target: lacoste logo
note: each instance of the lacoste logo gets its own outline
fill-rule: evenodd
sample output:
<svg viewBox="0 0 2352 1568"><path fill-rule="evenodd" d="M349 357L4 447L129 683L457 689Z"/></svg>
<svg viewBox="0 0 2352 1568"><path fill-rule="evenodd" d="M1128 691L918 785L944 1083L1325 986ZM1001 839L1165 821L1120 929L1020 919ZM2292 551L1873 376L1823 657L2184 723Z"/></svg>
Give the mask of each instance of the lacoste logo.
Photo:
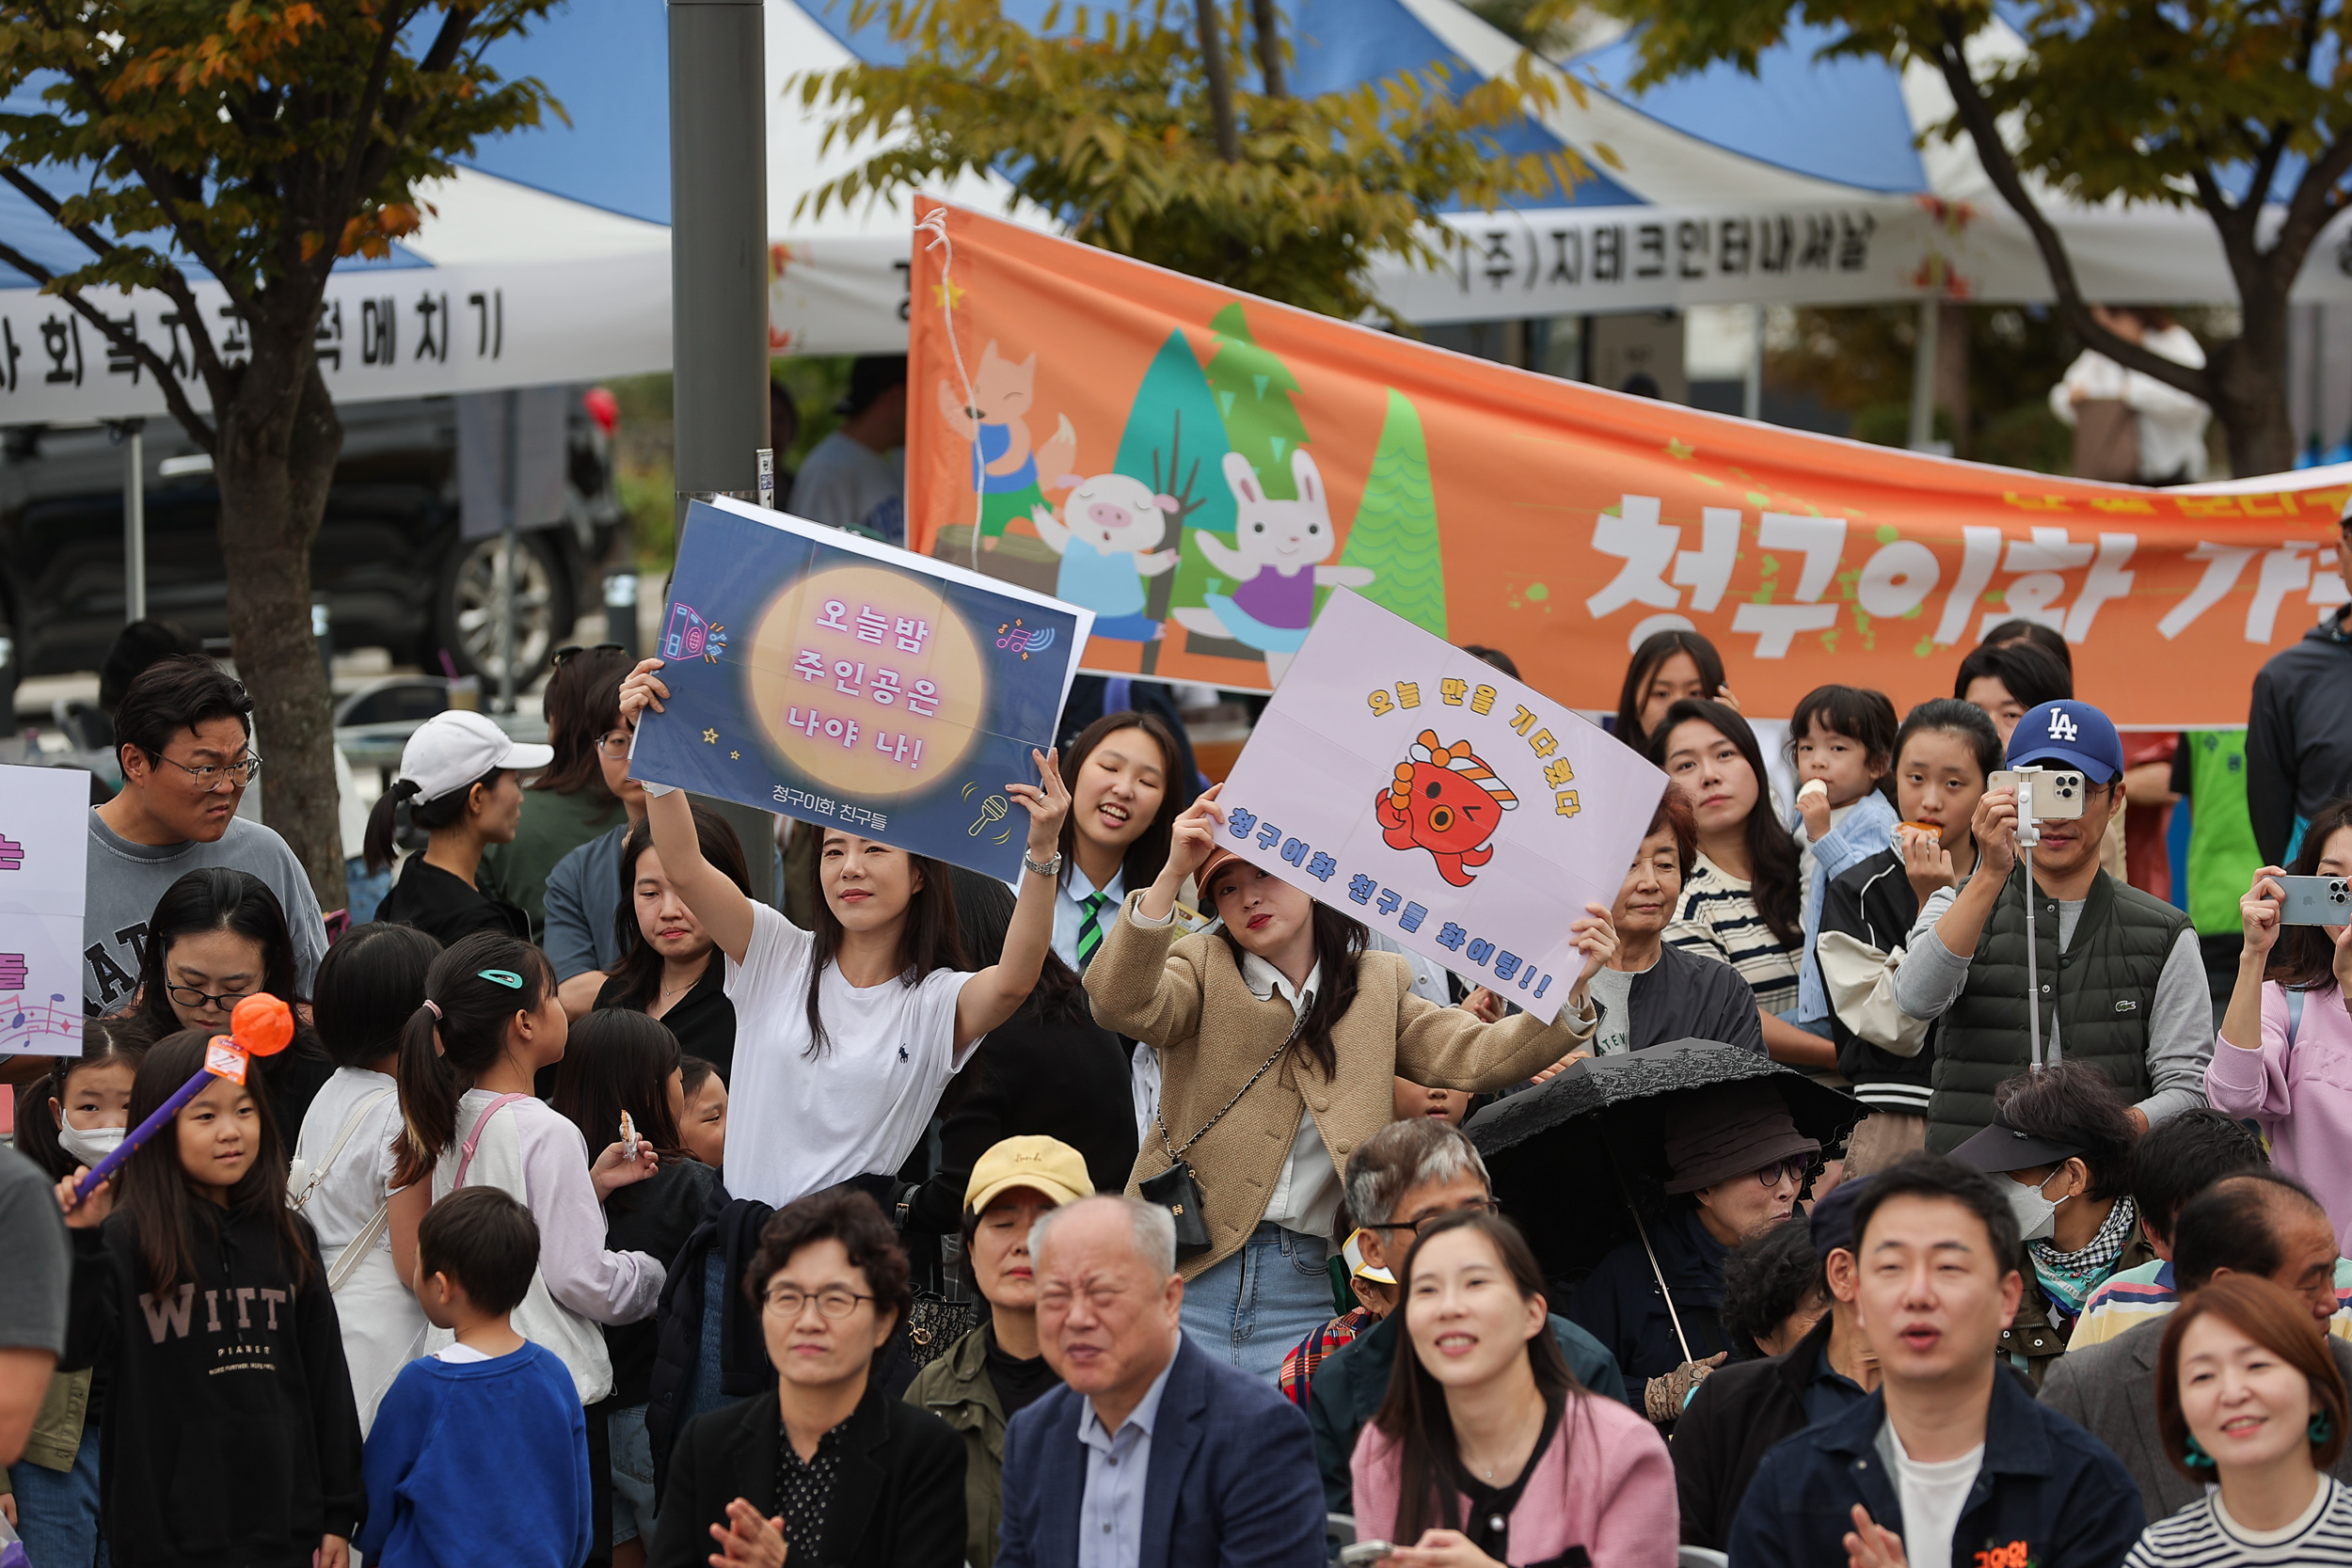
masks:
<svg viewBox="0 0 2352 1568"><path fill-rule="evenodd" d="M2137 1011L2137 1002L2128 998L2116 1002L2114 1011L2119 1014L2129 1014Z"/></svg>

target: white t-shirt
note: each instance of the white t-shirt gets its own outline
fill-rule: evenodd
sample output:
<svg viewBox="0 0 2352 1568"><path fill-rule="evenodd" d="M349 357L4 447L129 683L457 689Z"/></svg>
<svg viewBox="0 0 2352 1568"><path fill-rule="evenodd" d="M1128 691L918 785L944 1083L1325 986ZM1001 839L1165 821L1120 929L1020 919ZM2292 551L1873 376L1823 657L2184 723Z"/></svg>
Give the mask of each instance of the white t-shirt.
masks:
<svg viewBox="0 0 2352 1568"><path fill-rule="evenodd" d="M863 1174L895 1172L917 1145L950 1078L968 1063L979 1041L957 1052L954 1039L957 1001L969 973L938 969L912 987L896 978L864 989L851 987L833 964L820 979L819 1005L828 1036L827 1049L812 1056L805 1005L813 937L769 906L754 902L752 932L742 964L726 961L725 989L738 1019L728 1141L723 1178L728 1195L778 1206Z"/></svg>
<svg viewBox="0 0 2352 1568"><path fill-rule="evenodd" d="M1904 1549L1909 1568L1952 1568L1952 1543L1984 1455L1984 1444L1953 1460L1925 1464L1911 1459L1890 1421L1882 1426L1878 1448L1895 1477L1902 1516Z"/></svg>
<svg viewBox="0 0 2352 1568"><path fill-rule="evenodd" d="M803 462L793 483L789 503L792 514L837 528L864 531L887 543L901 544L904 534L903 500L904 467L902 454L877 453L837 429L820 440Z"/></svg>

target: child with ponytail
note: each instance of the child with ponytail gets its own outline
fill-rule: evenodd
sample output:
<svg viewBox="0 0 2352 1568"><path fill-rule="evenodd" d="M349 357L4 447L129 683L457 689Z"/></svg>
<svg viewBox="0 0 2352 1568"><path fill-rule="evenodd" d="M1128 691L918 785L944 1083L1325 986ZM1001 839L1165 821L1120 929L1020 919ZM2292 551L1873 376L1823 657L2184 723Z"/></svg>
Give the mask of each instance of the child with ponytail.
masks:
<svg viewBox="0 0 2352 1568"><path fill-rule="evenodd" d="M345 1568L364 1502L358 1423L335 1314L311 1227L287 1205L286 1151L264 1093L215 1077L87 1199L72 1202L77 1169L58 1184L74 1249L69 1341L60 1370L103 1366L110 1390L102 1440L101 1510L110 1560L123 1568L158 1564L265 1568ZM202 1069L211 1031L186 1029L156 1044L138 1064L124 1117L137 1126Z"/></svg>
<svg viewBox="0 0 2352 1568"><path fill-rule="evenodd" d="M510 1317L515 1331L557 1355L570 1373L583 1406L594 1405L613 1392L612 1368L600 1326L633 1323L652 1316L665 1278L663 1263L642 1252L607 1250L604 1199L613 1191L656 1175L660 1152L642 1137L632 1156L616 1138L593 1157L580 1129L532 1094L534 1074L563 1059L569 1031L551 967L537 947L496 933L477 932L452 944L426 970L423 1000L404 1028L397 1070L405 1129L393 1175L395 1222L411 1236L427 1205L462 1188L490 1186L505 1192L528 1209L541 1236L538 1265L525 1297ZM588 1422L599 1558L609 1550L611 1507L605 1422ZM455 1337L437 1328L424 1340L427 1353L444 1352Z"/></svg>

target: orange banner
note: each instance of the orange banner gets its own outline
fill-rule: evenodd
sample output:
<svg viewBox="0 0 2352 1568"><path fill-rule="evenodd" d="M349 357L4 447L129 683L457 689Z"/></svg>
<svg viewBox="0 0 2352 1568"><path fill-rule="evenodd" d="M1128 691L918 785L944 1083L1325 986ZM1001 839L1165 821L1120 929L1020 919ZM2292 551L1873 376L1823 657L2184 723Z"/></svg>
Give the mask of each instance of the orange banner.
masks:
<svg viewBox="0 0 2352 1568"><path fill-rule="evenodd" d="M2343 468L2182 491L2099 484L1960 462L1748 422L1481 361L1256 298L951 206L921 200L914 276L908 444L908 546L1094 610L1084 669L1264 690L1279 679L1331 588L1344 584L1451 641L1503 648L1534 688L1573 707L1613 710L1631 645L1665 626L1695 626L1724 653L1728 682L1751 713L1785 716L1809 688L1830 681L1883 689L1899 707L1951 691L1957 663L1992 623L2025 615L2060 628L2074 646L2078 692L2125 726L2243 725L2253 673L2346 594L2336 565L2336 517L2352 486Z"/></svg>

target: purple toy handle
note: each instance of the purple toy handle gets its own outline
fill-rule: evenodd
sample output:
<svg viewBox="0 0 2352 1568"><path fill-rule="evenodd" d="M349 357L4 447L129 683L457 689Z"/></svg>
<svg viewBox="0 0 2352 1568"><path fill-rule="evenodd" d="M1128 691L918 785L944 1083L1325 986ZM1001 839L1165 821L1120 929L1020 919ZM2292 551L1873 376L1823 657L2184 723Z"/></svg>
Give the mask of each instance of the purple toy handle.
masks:
<svg viewBox="0 0 2352 1568"><path fill-rule="evenodd" d="M84 1177L74 1189L74 1202L77 1207L100 1184L112 1176L136 1148L170 1121L215 1076L208 1068L198 1071Z"/></svg>

